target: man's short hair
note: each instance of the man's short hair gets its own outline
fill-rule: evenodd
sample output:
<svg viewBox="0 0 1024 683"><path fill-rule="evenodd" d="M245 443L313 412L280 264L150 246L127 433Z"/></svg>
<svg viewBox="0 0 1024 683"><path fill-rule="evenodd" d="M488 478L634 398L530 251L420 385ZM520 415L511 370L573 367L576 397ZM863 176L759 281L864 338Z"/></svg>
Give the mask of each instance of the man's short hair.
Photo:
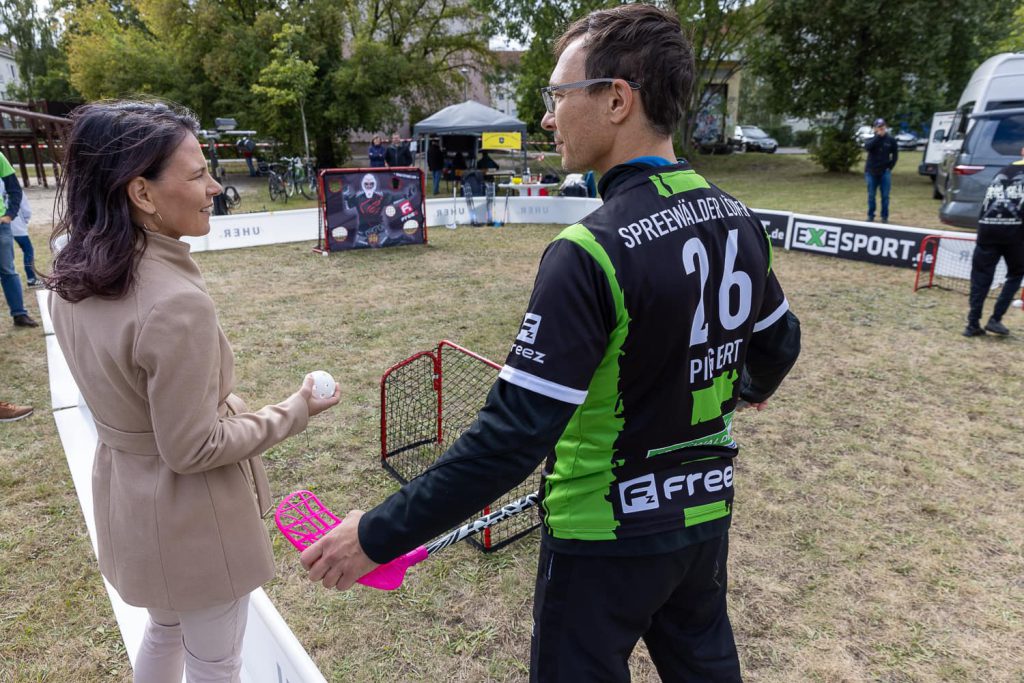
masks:
<svg viewBox="0 0 1024 683"><path fill-rule="evenodd" d="M648 120L655 131L670 136L683 118L691 90L694 74L694 57L690 41L683 35L678 17L653 5L630 4L593 12L573 22L559 38L555 47L556 60L572 42L582 37L586 53L584 78L620 78L641 84L639 94Z"/></svg>

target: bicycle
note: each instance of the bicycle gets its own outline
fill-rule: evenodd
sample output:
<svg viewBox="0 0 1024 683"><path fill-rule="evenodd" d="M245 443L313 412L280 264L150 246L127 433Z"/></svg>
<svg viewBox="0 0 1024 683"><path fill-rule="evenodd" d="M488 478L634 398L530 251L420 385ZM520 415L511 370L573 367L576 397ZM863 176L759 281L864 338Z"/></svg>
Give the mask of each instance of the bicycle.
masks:
<svg viewBox="0 0 1024 683"><path fill-rule="evenodd" d="M225 213L229 213L240 205L241 200L239 192L234 186L226 184L224 179L226 174L223 166L218 165L215 170L217 180L222 186L222 195L224 202L224 209Z"/></svg>
<svg viewBox="0 0 1024 683"><path fill-rule="evenodd" d="M269 165L267 173L270 199L275 202L281 199L287 204L288 197L294 194L294 187L290 179L291 177L290 168L285 164L275 163Z"/></svg>
<svg viewBox="0 0 1024 683"><path fill-rule="evenodd" d="M318 198L318 190L316 172L315 167L312 160L308 159L304 162L300 157L296 156L289 160L289 168L292 184L303 197L310 200Z"/></svg>

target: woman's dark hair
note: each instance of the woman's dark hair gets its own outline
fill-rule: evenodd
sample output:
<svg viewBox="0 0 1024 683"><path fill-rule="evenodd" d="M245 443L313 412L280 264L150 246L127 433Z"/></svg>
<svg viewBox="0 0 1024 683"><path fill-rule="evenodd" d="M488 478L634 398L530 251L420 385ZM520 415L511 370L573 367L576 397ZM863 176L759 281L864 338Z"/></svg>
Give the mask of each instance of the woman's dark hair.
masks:
<svg viewBox="0 0 1024 683"><path fill-rule="evenodd" d="M558 39L554 51L557 60L572 42L582 37L585 51L585 78L620 78L641 84L639 94L647 118L654 130L664 135L671 135L683 117L694 79L694 57L690 41L683 35L678 18L671 13L651 5L638 3L623 5L590 13L571 24Z"/></svg>
<svg viewBox="0 0 1024 683"><path fill-rule="evenodd" d="M127 186L132 179L140 176L152 180L160 176L169 159L186 135L199 132L198 120L191 111L155 101L104 101L81 106L72 112L72 126L66 141L62 175L57 194L58 217L50 241L52 246L62 234L68 240L55 256L52 273L45 278L46 286L67 301L76 302L92 296L115 298L125 295L134 283L137 253L145 248L144 230L132 222Z"/></svg>

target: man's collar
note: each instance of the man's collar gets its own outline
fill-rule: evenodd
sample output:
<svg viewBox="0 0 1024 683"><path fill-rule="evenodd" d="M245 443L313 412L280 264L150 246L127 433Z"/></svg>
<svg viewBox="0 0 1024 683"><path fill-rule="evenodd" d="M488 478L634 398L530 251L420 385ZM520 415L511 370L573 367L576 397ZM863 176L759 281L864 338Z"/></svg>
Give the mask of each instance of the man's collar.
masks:
<svg viewBox="0 0 1024 683"><path fill-rule="evenodd" d="M674 163L660 157L650 156L636 158L613 167L603 174L598 185L598 192L603 200L607 201L634 178L648 179L651 168L661 168L673 166L677 166L681 169L690 169L689 163L681 159Z"/></svg>

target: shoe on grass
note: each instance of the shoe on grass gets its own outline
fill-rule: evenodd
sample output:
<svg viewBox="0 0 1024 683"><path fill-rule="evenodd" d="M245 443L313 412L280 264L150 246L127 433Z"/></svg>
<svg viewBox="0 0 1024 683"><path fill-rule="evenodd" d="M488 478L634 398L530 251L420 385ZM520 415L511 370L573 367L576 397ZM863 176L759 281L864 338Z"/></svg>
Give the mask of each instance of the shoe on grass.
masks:
<svg viewBox="0 0 1024 683"><path fill-rule="evenodd" d="M982 329L979 325L975 324L968 324L965 328L962 334L966 337L984 336L986 334L984 329Z"/></svg>
<svg viewBox="0 0 1024 683"><path fill-rule="evenodd" d="M987 331L1000 336L1006 336L1010 334L1009 329L1000 321L993 319L989 319L984 329Z"/></svg>
<svg viewBox="0 0 1024 683"><path fill-rule="evenodd" d="M10 422L22 419L32 414L34 409L27 406L19 406L8 402L0 401L0 422Z"/></svg>
<svg viewBox="0 0 1024 683"><path fill-rule="evenodd" d="M36 321L26 314L18 315L13 317L13 324L17 327L38 327L38 323Z"/></svg>

